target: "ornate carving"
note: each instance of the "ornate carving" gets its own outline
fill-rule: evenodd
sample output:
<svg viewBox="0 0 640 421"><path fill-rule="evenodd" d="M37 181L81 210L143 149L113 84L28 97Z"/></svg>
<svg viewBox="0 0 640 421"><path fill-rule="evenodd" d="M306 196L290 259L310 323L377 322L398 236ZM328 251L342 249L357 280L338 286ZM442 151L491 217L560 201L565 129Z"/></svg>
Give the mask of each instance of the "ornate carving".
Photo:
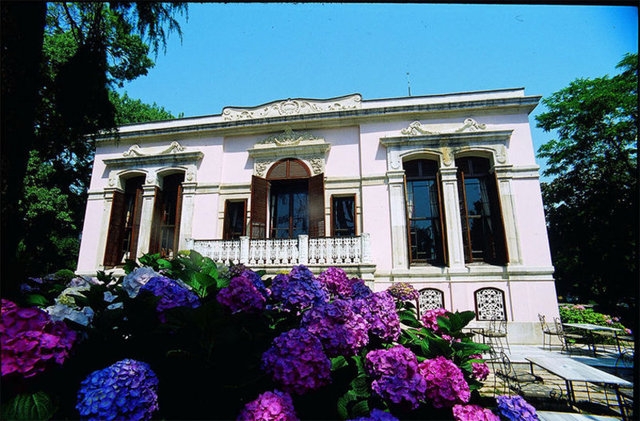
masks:
<svg viewBox="0 0 640 421"><path fill-rule="evenodd" d="M499 146L496 152L496 159L498 163L503 164L507 162L507 156L506 147L503 145L499 145Z"/></svg>
<svg viewBox="0 0 640 421"><path fill-rule="evenodd" d="M442 308L444 308L444 299L442 291L435 289L430 288L426 288L419 291L419 310L421 315L428 310L432 310Z"/></svg>
<svg viewBox="0 0 640 421"><path fill-rule="evenodd" d="M273 135L257 143L258 144L272 144L274 143L278 146L294 146L300 144L301 141L308 140L316 140L321 139L308 132L295 132L290 128L286 128L282 134Z"/></svg>
<svg viewBox="0 0 640 421"><path fill-rule="evenodd" d="M360 108L362 99L358 93L354 95L326 100L288 99L283 101L270 103L265 105L251 108L239 108L225 107L222 113L224 120L239 120L257 118L274 117L316 113L347 110Z"/></svg>
<svg viewBox="0 0 640 421"><path fill-rule="evenodd" d="M505 313L504 294L501 290L493 288L487 288L479 290L475 293L478 316L477 315L478 320L505 320Z"/></svg>
<svg viewBox="0 0 640 421"><path fill-rule="evenodd" d="M454 157L451 148L447 147L443 147L442 150L442 157L444 165L448 167L452 165L454 161Z"/></svg>
<svg viewBox="0 0 640 421"><path fill-rule="evenodd" d="M124 157L138 157L158 155L164 155L182 152L186 149L176 141L174 141L167 147L151 147L143 149L138 145L133 145L126 151L123 154Z"/></svg>
<svg viewBox="0 0 640 421"><path fill-rule="evenodd" d="M254 166L255 175L262 177L264 177L265 174L267 169L271 163L273 161L269 160L256 160Z"/></svg>
<svg viewBox="0 0 640 421"><path fill-rule="evenodd" d="M406 128L401 130L401 134L411 136L426 135L430 135L452 133L473 132L486 129L486 124L479 123L472 118L466 118L463 122L462 126L457 128L443 127L440 125L426 126L418 121L414 121ZM434 130L435 128L439 130Z"/></svg>
<svg viewBox="0 0 640 421"><path fill-rule="evenodd" d="M324 159L320 157L315 157L317 158L311 158L310 161L310 165L312 169L314 174L316 175L321 173L324 172Z"/></svg>

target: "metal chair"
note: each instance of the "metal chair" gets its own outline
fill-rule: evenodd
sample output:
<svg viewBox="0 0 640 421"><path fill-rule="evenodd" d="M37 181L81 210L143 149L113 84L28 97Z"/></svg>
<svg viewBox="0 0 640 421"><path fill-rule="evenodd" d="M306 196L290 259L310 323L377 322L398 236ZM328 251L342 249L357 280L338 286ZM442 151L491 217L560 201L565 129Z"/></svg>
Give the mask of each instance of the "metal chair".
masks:
<svg viewBox="0 0 640 421"><path fill-rule="evenodd" d="M496 374L505 382L505 392L513 391L526 399L534 401L534 400L547 399L561 400L563 396L562 388L558 385L549 385L544 383L542 378L534 374L530 366L530 370L524 371L516 369L506 354L502 351L499 358L500 367Z"/></svg>
<svg viewBox="0 0 640 421"><path fill-rule="evenodd" d="M538 313L538 316L543 334L543 350L547 342L547 337L549 338L548 341L549 350L551 350L551 341L552 337L557 337L559 342L561 346L563 346L562 337L561 339L562 331L559 331L556 324L554 322L554 328L551 328L546 321L546 316Z"/></svg>
<svg viewBox="0 0 640 421"><path fill-rule="evenodd" d="M565 331L565 330L560 319L556 317L554 320L555 329L558 333L558 336L563 346L561 350L571 354L572 350L576 344L585 342L585 337L577 333L572 333ZM587 345L590 349L590 346L587 340Z"/></svg>
<svg viewBox="0 0 640 421"><path fill-rule="evenodd" d="M507 349L509 353L511 353L510 346L508 341L507 320L501 320L493 319L489 321L489 325L487 329L482 330L480 334L482 335L484 339L488 340L488 345L493 348L496 353L504 351L503 339L506 344Z"/></svg>

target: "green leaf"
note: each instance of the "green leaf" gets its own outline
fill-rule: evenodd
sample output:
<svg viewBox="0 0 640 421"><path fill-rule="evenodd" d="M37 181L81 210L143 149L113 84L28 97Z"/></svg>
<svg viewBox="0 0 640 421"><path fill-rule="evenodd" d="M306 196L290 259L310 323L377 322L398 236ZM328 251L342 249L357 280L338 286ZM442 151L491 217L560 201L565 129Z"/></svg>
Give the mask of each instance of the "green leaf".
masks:
<svg viewBox="0 0 640 421"><path fill-rule="evenodd" d="M39 391L32 394L22 394L18 395L7 403L2 405L2 418L8 420L47 420L51 418L55 412L55 409L51 397L43 391Z"/></svg>
<svg viewBox="0 0 640 421"><path fill-rule="evenodd" d="M30 294L25 297L25 301L28 305L41 307L45 307L49 305L49 301L43 296L39 294Z"/></svg>

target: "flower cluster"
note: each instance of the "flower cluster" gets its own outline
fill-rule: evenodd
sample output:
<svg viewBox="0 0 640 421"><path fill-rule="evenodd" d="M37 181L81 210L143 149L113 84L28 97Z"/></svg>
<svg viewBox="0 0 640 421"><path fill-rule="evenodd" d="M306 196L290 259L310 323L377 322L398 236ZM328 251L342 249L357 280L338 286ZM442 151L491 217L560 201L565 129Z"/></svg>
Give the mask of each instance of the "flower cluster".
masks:
<svg viewBox="0 0 640 421"><path fill-rule="evenodd" d="M292 399L290 395L278 390L263 392L258 398L246 404L241 411L236 421L298 421Z"/></svg>
<svg viewBox="0 0 640 421"><path fill-rule="evenodd" d="M346 273L343 269L335 267L330 267L322 272L318 277L318 281L323 285L328 292L331 298L347 298L352 296L352 287L353 281L349 279Z"/></svg>
<svg viewBox="0 0 640 421"><path fill-rule="evenodd" d="M442 356L438 356L432 359L426 360L419 364L419 371L426 380L427 384L426 397L430 400L435 408L453 407L454 405L469 402L470 396L470 390L468 385L460 368L452 361Z"/></svg>
<svg viewBox="0 0 640 421"><path fill-rule="evenodd" d="M535 408L522 397L518 395L512 396L502 395L496 397L498 411L501 416L511 421L537 421L538 417Z"/></svg>
<svg viewBox="0 0 640 421"><path fill-rule="evenodd" d="M27 308L20 307L10 300L2 299L1 304L0 336L1 356L1 372L3 376L13 373L21 373L25 378L32 377L46 369L50 362L61 364L68 358L72 347L76 339L76 332L68 328L64 322L54 322L46 312L40 309L31 307Z"/></svg>
<svg viewBox="0 0 640 421"><path fill-rule="evenodd" d="M143 266L135 269L125 276L122 282L122 287L128 294L130 298L135 298L139 292L140 288L144 285L151 279L155 277L162 276L150 267Z"/></svg>
<svg viewBox="0 0 640 421"><path fill-rule="evenodd" d="M331 362L324 352L320 341L316 336L304 329L292 329L281 334L274 339L271 347L262 356L262 369L272 375L273 379L280 384L283 390L290 393L303 394L309 391L317 389L330 383L331 379L330 373Z"/></svg>
<svg viewBox="0 0 640 421"><path fill-rule="evenodd" d="M417 359L414 353L402 345L397 345L388 349L379 349L367 353L365 366L368 372L374 379L371 385L373 391L385 400L409 409L416 409L424 397L427 386L425 379L420 373Z"/></svg>
<svg viewBox="0 0 640 421"><path fill-rule="evenodd" d="M437 323L437 318L441 316L446 316L447 310L443 308L438 308L436 309L426 310L422 316L421 315L421 320L424 325L429 329L437 333L439 332L439 327Z"/></svg>
<svg viewBox="0 0 640 421"><path fill-rule="evenodd" d="M396 341L400 335L400 324L399 317L396 311L394 298L386 291L371 294L361 299L355 300L353 305L355 312L362 315L369 324L369 333L383 341Z"/></svg>
<svg viewBox="0 0 640 421"><path fill-rule="evenodd" d="M472 377L479 381L483 381L487 378L490 373L490 370L486 362L471 362L472 368ZM478 354L470 355L470 359L482 359L482 355Z"/></svg>
<svg viewBox="0 0 640 421"><path fill-rule="evenodd" d="M289 274L279 274L272 280L271 291L274 299L280 303L284 309L295 311L301 311L310 307L327 301L327 294L320 283L311 272L304 265L300 265L294 267Z"/></svg>
<svg viewBox="0 0 640 421"><path fill-rule="evenodd" d="M359 314L353 312L352 301L339 299L313 308L305 312L300 325L319 338L327 355L333 357L341 355L348 356L354 355L368 343L369 339L368 335L369 327L368 322Z"/></svg>
<svg viewBox="0 0 640 421"><path fill-rule="evenodd" d="M400 421L389 412L383 411L377 408L371 409L370 416L361 417L354 419L348 421Z"/></svg>
<svg viewBox="0 0 640 421"><path fill-rule="evenodd" d="M185 307L196 308L200 306L200 302L197 295L191 291L181 282L162 276L158 276L148 280L139 290L140 293L147 291L160 298L157 304L156 309L160 321L166 322L166 311L172 308L179 307Z"/></svg>
<svg viewBox="0 0 640 421"><path fill-rule="evenodd" d="M112 420L119 419L142 420L149 420L158 408L158 379L148 364L130 359L124 359L104 369L95 371L88 375L82 382L78 394L76 407L83 419L90 420Z"/></svg>
<svg viewBox="0 0 640 421"><path fill-rule="evenodd" d="M265 310L266 305L266 290L260 279L254 280L249 271L244 271L242 274L231 279L228 287L221 289L217 295L217 301L230 309L232 313L240 312L255 313ZM259 281L261 284L256 285Z"/></svg>
<svg viewBox="0 0 640 421"><path fill-rule="evenodd" d="M401 301L413 301L418 300L419 294L412 284L405 282L397 282L390 286L387 290L393 297Z"/></svg>
<svg viewBox="0 0 640 421"><path fill-rule="evenodd" d="M500 421L500 418L488 408L484 408L480 406L475 404L463 405L458 404L453 406L452 410L455 421Z"/></svg>

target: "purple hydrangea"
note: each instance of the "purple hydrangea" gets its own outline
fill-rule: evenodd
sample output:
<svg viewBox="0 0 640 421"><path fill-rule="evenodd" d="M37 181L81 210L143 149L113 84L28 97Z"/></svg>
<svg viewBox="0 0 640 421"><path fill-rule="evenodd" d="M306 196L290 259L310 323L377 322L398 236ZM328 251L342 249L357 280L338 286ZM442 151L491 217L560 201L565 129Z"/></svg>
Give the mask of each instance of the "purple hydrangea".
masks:
<svg viewBox="0 0 640 421"><path fill-rule="evenodd" d="M383 341L392 342L398 339L400 335L400 321L396 310L394 298L386 291L373 293L363 299L354 300L353 306L356 313L362 315L369 324L369 333Z"/></svg>
<svg viewBox="0 0 640 421"><path fill-rule="evenodd" d="M277 390L265 392L259 395L257 399L246 404L241 411L236 421L296 421L298 420L291 396L287 393Z"/></svg>
<svg viewBox="0 0 640 421"><path fill-rule="evenodd" d="M539 419L536 412L535 408L522 397L518 395L512 396L502 395L496 397L498 411L501 416L511 421L536 421Z"/></svg>
<svg viewBox="0 0 640 421"><path fill-rule="evenodd" d="M361 417L354 419L348 421L400 421L395 416L390 413L374 407L371 411L369 416Z"/></svg>
<svg viewBox="0 0 640 421"><path fill-rule="evenodd" d="M316 305L326 302L328 298L326 292L320 283L305 266L301 265L294 267L288 275L284 274L279 274L273 279L271 287L272 295L273 299L280 302L280 305L285 309L295 311L301 311L310 307Z"/></svg>
<svg viewBox="0 0 640 421"><path fill-rule="evenodd" d="M419 294L412 284L405 282L397 282L390 286L387 290L392 296L398 300L403 301L413 301L418 300Z"/></svg>
<svg viewBox="0 0 640 421"><path fill-rule="evenodd" d="M162 276L158 276L148 280L140 289L140 292L147 291L160 298L157 304L156 309L159 318L161 322L166 322L166 310L177 307L185 307L196 308L200 306L200 302L198 296L183 285L175 280Z"/></svg>
<svg viewBox="0 0 640 421"><path fill-rule="evenodd" d="M452 361L443 356L439 356L432 359L426 360L419 364L419 371L426 380L427 384L426 396L432 403L435 408L452 407L457 404L467 403L470 398L470 390L468 385L460 368Z"/></svg>
<svg viewBox="0 0 640 421"><path fill-rule="evenodd" d="M372 295L373 291L367 286L363 279L353 278L351 279L352 285L351 299L359 299L366 298Z"/></svg>
<svg viewBox="0 0 640 421"><path fill-rule="evenodd" d="M140 288L144 285L151 279L155 277L162 276L156 272L150 267L140 267L135 269L124 277L122 284L123 289L127 292L130 298L135 298L139 292Z"/></svg>
<svg viewBox="0 0 640 421"><path fill-rule="evenodd" d="M346 273L343 269L335 267L329 267L318 276L318 280L328 292L331 298L349 298L352 293L352 280L349 279Z"/></svg>
<svg viewBox="0 0 640 421"><path fill-rule="evenodd" d="M230 309L232 313L240 312L255 313L263 311L266 305L266 288L262 285L263 292L256 285L257 281L251 277L249 271L245 271L239 276L235 277L230 281L229 286L220 290L217 296L217 301ZM263 282L258 279L260 283Z"/></svg>
<svg viewBox="0 0 640 421"><path fill-rule="evenodd" d="M124 359L104 369L95 371L88 375L82 382L78 392L76 408L79 412L83 420L97 420L95 421L122 419L135 420L148 420L152 418L152 414L158 409L158 378L147 363L129 359Z"/></svg>
<svg viewBox="0 0 640 421"><path fill-rule="evenodd" d="M271 347L262 355L262 368L281 386L284 391L301 395L329 384L331 380L330 376L331 362L323 351L321 342L316 336L304 329L294 329L283 333L274 339Z"/></svg>
<svg viewBox="0 0 640 421"><path fill-rule="evenodd" d="M327 355L332 358L340 355L349 356L354 355L369 342L368 332L369 328L367 321L360 314L354 313L351 301L339 299L330 303L326 303L312 308L306 311L302 319L301 326L319 338Z"/></svg>
<svg viewBox="0 0 640 421"><path fill-rule="evenodd" d="M481 406L473 404L466 405L462 405L458 404L453 406L452 410L455 421L500 421L500 417L493 413L490 409L481 407Z"/></svg>
<svg viewBox="0 0 640 421"><path fill-rule="evenodd" d="M1 372L3 376L13 373L21 373L25 378L32 377L46 369L51 362L62 364L69 356L72 347L77 337L76 332L72 330L63 322L54 322L46 312L38 308L32 307L22 308L10 300L2 299L1 304L0 334L1 362Z"/></svg>
<svg viewBox="0 0 640 421"><path fill-rule="evenodd" d="M369 352L366 357L365 366L366 370L373 379L371 386L373 391L383 399L411 410L416 409L424 398L427 385L425 379L420 373L417 358L413 352L400 344L388 349L379 349Z"/></svg>
<svg viewBox="0 0 640 421"><path fill-rule="evenodd" d="M472 370L472 377L479 381L483 381L487 378L490 373L490 370L486 362L471 362ZM479 354L470 355L470 359L482 359L482 356Z"/></svg>
<svg viewBox="0 0 640 421"><path fill-rule="evenodd" d="M421 315L421 320L424 325L429 329L436 333L440 332L439 331L439 327L437 323L437 318L441 316L446 316L447 310L443 308L438 308L436 309L426 310L422 316Z"/></svg>

